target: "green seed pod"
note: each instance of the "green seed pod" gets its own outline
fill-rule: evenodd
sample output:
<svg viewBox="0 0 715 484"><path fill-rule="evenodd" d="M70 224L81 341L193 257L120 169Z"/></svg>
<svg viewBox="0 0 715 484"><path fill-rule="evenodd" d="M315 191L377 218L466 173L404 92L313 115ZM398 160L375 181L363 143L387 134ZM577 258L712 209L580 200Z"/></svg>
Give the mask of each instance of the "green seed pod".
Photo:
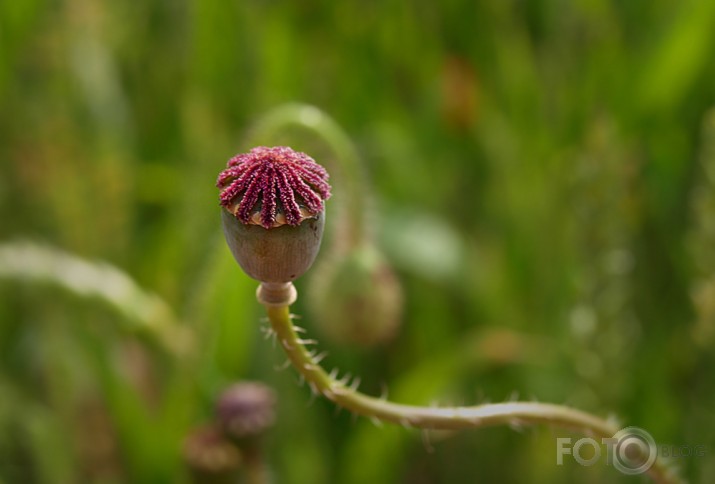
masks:
<svg viewBox="0 0 715 484"><path fill-rule="evenodd" d="M324 227L324 212L304 220L297 226L287 225L266 229L260 225L244 224L224 208L222 214L223 231L228 245L235 259L247 275L261 282L274 283L290 282L305 273L312 265L319 251Z"/></svg>
<svg viewBox="0 0 715 484"><path fill-rule="evenodd" d="M339 344L356 344L367 347L389 341L396 333L401 323L403 298L401 286L390 266L376 247L370 244L364 244L339 257L333 257L320 266L311 283L310 296L311 308L317 322L325 336Z"/></svg>

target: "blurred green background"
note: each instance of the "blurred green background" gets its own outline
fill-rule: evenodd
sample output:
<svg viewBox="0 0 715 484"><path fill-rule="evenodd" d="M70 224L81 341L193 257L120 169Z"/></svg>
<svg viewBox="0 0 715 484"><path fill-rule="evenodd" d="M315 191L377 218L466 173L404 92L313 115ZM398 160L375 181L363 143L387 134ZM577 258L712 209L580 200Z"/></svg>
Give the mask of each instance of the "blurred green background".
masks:
<svg viewBox="0 0 715 484"><path fill-rule="evenodd" d="M193 0L95 1L0 0L0 483L133 483L190 482L181 455L182 442L193 427L211 420L216 395L229 383L250 378L270 384L278 394L277 422L264 445L275 483L641 482L604 464L556 466L556 436L579 436L550 429L495 428L449 434L376 427L311 397L291 370L275 371L284 358L259 332L262 310L254 300L255 283L239 272L221 237L215 177L230 156L250 148L250 126L282 103L298 101L316 105L337 121L355 142L371 184L364 197L373 236L400 279L404 293L403 322L395 339L365 348L341 342L315 322L309 298L301 298L293 311L305 316L301 323L331 353L324 363L362 376L362 390L375 395L388 386L391 399L412 403L466 404L522 398L568 404L648 430L659 443L704 448L704 455L674 459L682 474L694 482L715 483L715 111L715 2L648 0L374 2L311 0L302 2ZM275 139L309 153L330 169L339 164L319 136L286 131ZM343 183L339 168L332 176L337 200ZM298 291L305 294L314 273L298 280Z"/></svg>

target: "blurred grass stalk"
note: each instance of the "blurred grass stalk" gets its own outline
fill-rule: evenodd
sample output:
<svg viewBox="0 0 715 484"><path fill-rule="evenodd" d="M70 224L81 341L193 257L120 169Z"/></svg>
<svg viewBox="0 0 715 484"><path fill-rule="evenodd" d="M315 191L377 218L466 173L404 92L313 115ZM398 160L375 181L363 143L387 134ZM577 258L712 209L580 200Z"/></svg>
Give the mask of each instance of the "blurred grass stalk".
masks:
<svg viewBox="0 0 715 484"><path fill-rule="evenodd" d="M126 274L109 264L101 262L92 262L48 246L26 241L0 244L0 278L35 284L43 284L52 285L83 298L95 299L109 306L123 317L119 320L125 324L124 331L141 333L153 339L169 352L176 355L183 355L190 349L191 339L188 328L179 324L169 306L159 297L142 289Z"/></svg>

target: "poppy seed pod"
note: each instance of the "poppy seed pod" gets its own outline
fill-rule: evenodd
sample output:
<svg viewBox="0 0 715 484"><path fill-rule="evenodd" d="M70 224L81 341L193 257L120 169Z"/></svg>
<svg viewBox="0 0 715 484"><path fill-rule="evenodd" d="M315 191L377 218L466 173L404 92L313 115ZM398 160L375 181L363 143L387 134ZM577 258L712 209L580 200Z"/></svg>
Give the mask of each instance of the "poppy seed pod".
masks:
<svg viewBox="0 0 715 484"><path fill-rule="evenodd" d="M311 266L319 250L324 226L324 215L320 213L296 226L286 225L269 229L265 229L259 225L243 224L227 211L222 210L222 224L227 243L234 257L246 274L260 282L275 283L290 282L306 272Z"/></svg>
<svg viewBox="0 0 715 484"><path fill-rule="evenodd" d="M258 147L245 154L240 154L229 160L227 168L219 174L217 185L221 190L222 222L224 233L231 252L243 270L251 277L262 282L267 290L284 287L309 269L316 257L320 246L324 225L324 201L331 197L327 171L310 157L287 147Z"/></svg>

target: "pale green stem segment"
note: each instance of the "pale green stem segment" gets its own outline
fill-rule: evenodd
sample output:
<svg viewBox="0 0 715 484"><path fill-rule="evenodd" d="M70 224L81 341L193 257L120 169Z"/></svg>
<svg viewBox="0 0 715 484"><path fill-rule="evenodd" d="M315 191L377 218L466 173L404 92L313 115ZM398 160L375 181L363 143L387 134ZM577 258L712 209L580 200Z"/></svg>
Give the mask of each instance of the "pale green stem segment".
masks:
<svg viewBox="0 0 715 484"><path fill-rule="evenodd" d="M611 438L620 429L612 423L579 410L559 405L534 402L513 402L489 404L467 407L423 407L400 404L362 394L356 388L336 379L336 375L329 375L320 365L313 353L309 352L292 324L288 306L266 306L268 316L278 342L282 346L291 362L315 393L321 394L338 405L354 413L369 418L377 424L387 421L405 426L426 429L456 429L477 428L499 425L518 425L546 424L574 430L594 438ZM677 483L682 481L658 458L648 473L656 483Z"/></svg>
<svg viewBox="0 0 715 484"><path fill-rule="evenodd" d="M366 185L358 153L350 138L332 118L315 106L297 103L291 103L280 106L269 112L256 123L249 135L250 145L273 144L278 133L284 133L289 126L297 127L312 133L324 142L335 155L334 162L340 175L340 192L343 199L342 205L346 215L340 217L346 223L340 234L340 241L350 247L357 245L366 238L367 232L363 190Z"/></svg>

